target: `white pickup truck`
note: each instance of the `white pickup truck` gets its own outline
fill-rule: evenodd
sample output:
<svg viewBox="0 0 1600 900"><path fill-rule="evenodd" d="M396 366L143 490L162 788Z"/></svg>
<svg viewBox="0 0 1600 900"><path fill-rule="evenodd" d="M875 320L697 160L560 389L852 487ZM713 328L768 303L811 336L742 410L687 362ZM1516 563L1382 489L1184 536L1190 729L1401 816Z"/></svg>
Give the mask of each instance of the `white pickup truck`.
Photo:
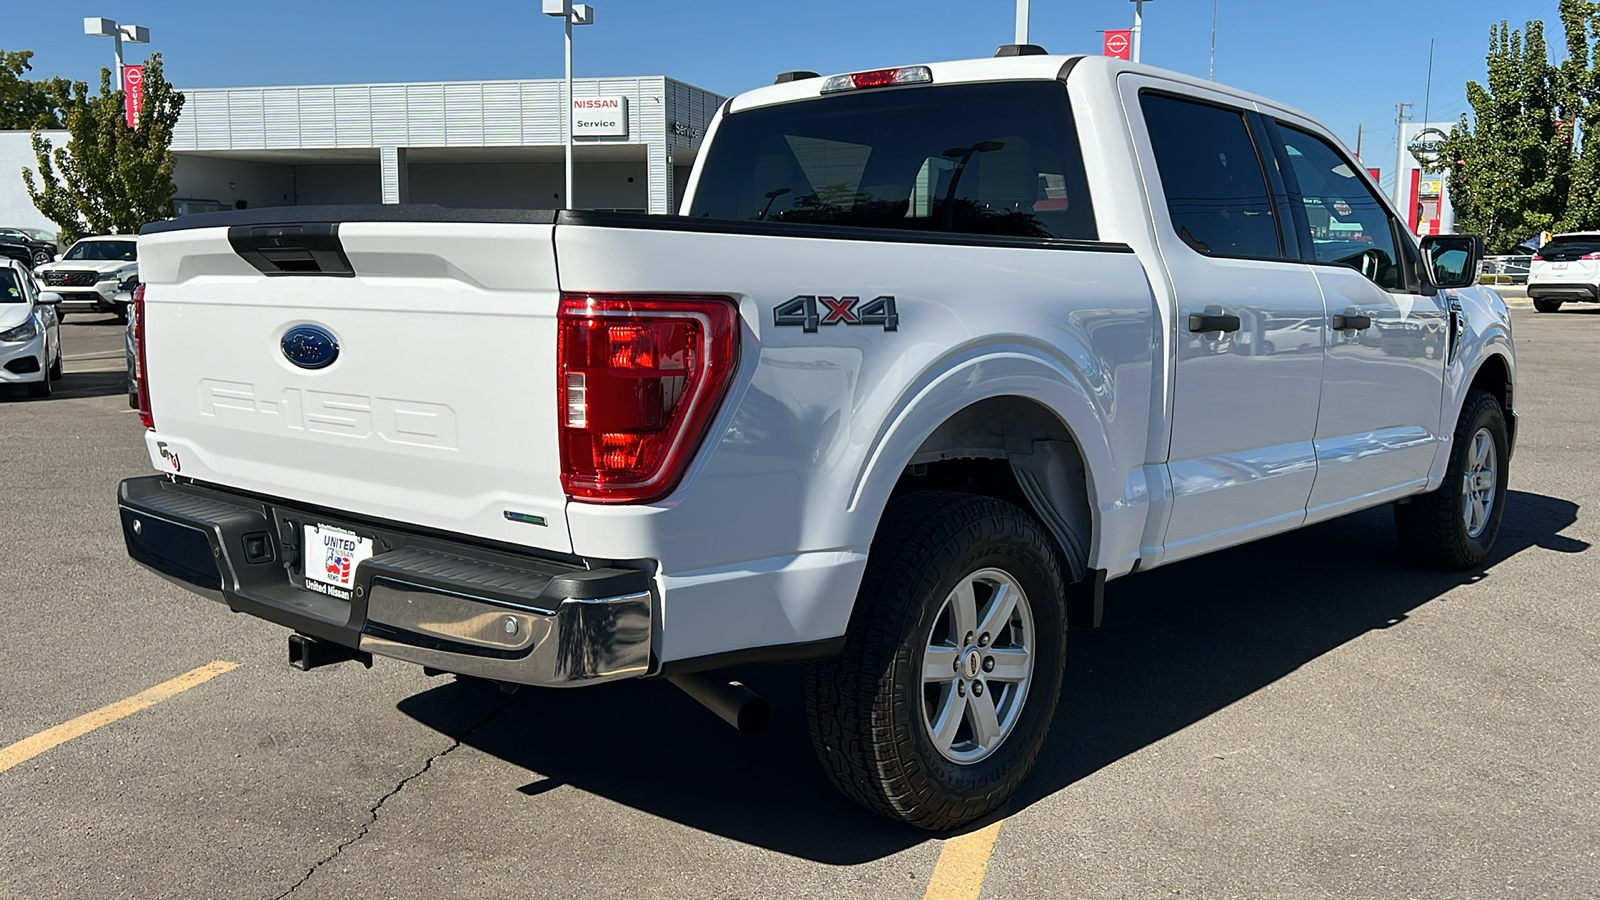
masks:
<svg viewBox="0 0 1600 900"><path fill-rule="evenodd" d="M946 829L996 810L1031 770L1058 704L1068 624L1098 625L1105 581L1380 504L1394 504L1400 542L1419 563L1464 569L1484 561L1499 528L1515 431L1512 327L1501 298L1474 285L1482 243L1469 235L1414 240L1355 158L1314 119L1270 101L1151 67L1009 47L999 57L818 77L798 72L727 102L716 116L678 216L397 206L276 208L189 216L148 226L140 240L139 391L154 475L122 482L121 519L131 557L194 591L290 629L291 661L302 668L380 655L508 685L574 686L625 678L669 678L737 725L758 727L762 704L719 670L743 663L805 662L809 722L821 763L843 792L874 810L926 828Z"/></svg>

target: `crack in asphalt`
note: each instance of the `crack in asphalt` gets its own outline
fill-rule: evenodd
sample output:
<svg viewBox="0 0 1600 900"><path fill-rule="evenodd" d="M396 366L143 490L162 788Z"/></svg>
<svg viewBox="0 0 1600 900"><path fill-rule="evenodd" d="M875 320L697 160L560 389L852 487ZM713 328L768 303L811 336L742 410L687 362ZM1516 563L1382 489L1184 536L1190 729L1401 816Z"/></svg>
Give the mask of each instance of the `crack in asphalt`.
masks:
<svg viewBox="0 0 1600 900"><path fill-rule="evenodd" d="M376 823L381 809L387 801L402 791L406 785L429 772L434 764L462 746L464 741L479 729L488 724L515 702L515 695L509 697L480 720L467 729L446 748L430 756L420 769L402 779L369 808L367 821L363 823L356 834L340 843L326 856L312 865L308 870L295 884L271 900L283 900L293 894L309 881L322 867L339 857L342 853L365 837Z"/></svg>

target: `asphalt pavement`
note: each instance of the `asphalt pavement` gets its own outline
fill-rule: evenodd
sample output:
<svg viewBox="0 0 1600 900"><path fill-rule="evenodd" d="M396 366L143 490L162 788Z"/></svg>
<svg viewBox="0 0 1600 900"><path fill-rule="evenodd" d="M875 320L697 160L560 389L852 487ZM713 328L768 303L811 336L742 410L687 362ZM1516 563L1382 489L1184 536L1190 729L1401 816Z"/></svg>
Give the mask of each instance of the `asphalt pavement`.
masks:
<svg viewBox="0 0 1600 900"><path fill-rule="evenodd" d="M928 835L876 818L837 796L811 757L794 669L752 669L739 674L777 707L769 732L743 738L664 681L510 694L387 660L300 673L286 665L285 630L187 594L128 561L113 501L118 480L150 471L139 424L124 395L120 326L78 315L64 325L67 374L55 398L37 402L0 390L0 786L0 898L687 897L974 897L1000 898L1294 897L1590 897L1600 892L1600 666L1597 596L1600 476L1592 460L1600 411L1600 309L1578 307L1552 316L1516 310L1522 423L1503 530L1493 559L1478 573L1446 574L1411 568L1396 550L1388 509L1374 510L1112 583L1104 628L1072 634L1065 700L1037 772L1000 817L959 837Z"/></svg>

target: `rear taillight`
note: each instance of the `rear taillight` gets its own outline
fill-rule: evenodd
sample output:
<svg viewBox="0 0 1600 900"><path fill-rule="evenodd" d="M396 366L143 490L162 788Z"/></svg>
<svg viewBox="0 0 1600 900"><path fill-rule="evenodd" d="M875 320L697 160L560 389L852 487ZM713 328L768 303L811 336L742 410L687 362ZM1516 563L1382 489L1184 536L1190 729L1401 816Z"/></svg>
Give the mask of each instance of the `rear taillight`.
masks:
<svg viewBox="0 0 1600 900"><path fill-rule="evenodd" d="M151 409L146 350L146 316L145 297L146 287L142 282L133 291L133 301L130 308L131 320L130 324L134 342L134 359L139 415L142 425L148 429L154 429L153 415Z"/></svg>
<svg viewBox="0 0 1600 900"><path fill-rule="evenodd" d="M677 486L722 401L738 360L738 310L728 298L564 294L559 312L558 371L562 480L566 493L574 499L602 503L640 503L662 498Z"/></svg>
<svg viewBox="0 0 1600 900"><path fill-rule="evenodd" d="M1600 260L1600 252L1592 252L1582 255L1581 260Z"/></svg>

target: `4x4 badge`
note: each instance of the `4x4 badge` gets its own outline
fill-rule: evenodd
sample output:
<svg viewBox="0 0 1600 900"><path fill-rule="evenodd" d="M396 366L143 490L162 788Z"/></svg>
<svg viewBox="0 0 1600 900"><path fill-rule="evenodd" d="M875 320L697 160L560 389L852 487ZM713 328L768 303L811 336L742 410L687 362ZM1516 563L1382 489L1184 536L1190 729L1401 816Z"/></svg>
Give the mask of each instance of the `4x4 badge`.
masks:
<svg viewBox="0 0 1600 900"><path fill-rule="evenodd" d="M774 307L774 325L779 326L800 326L805 333L816 333L820 326L839 324L852 325L880 325L885 332L897 332L898 318L894 296L879 296L864 303L856 296L842 297L801 295Z"/></svg>

